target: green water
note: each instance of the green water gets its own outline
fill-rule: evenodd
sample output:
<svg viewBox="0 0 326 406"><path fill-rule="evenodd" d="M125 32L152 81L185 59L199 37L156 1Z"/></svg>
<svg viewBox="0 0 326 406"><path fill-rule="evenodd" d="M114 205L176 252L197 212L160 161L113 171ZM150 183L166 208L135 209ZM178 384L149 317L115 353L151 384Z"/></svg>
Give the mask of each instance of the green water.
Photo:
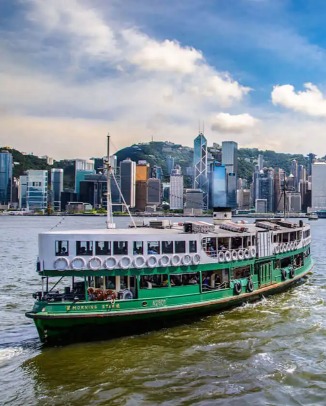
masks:
<svg viewBox="0 0 326 406"><path fill-rule="evenodd" d="M38 289L39 280L33 267L36 253L36 236L39 231L48 229L59 220L51 218L41 219L30 218L10 219L6 222L6 233L1 233L0 242L2 247L6 244L7 251L0 254L3 276L2 281L0 313L1 338L0 343L0 381L1 393L0 404L21 405L251 405L325 405L326 381L326 361L325 338L326 333L325 296L325 254L323 248L326 241L323 219L312 224L313 245L312 249L316 267L308 283L297 288L257 303L201 319L189 324L154 332L106 341L77 344L63 347L45 348L39 342L34 325L22 315L33 303L30 293ZM78 227L81 222L100 228L104 219L70 219L64 224L65 228ZM20 232L23 224L25 233Z"/></svg>

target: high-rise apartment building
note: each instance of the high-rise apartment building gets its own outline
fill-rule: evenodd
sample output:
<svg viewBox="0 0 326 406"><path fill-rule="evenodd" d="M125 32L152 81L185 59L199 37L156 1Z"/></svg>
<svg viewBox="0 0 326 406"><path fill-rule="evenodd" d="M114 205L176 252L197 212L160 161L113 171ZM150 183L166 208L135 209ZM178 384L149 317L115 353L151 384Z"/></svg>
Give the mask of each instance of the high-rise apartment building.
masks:
<svg viewBox="0 0 326 406"><path fill-rule="evenodd" d="M54 211L61 211L61 194L63 190L63 169L56 168L52 168L51 171L51 193L52 207Z"/></svg>
<svg viewBox="0 0 326 406"><path fill-rule="evenodd" d="M170 209L183 209L183 189L184 181L183 176L181 172L181 168L178 164L175 169L172 170L170 178Z"/></svg>
<svg viewBox="0 0 326 406"><path fill-rule="evenodd" d="M136 163L128 158L120 162L120 184L121 192L125 200L126 204L132 208L136 207L135 206L136 200L136 192L135 194L136 186Z"/></svg>
<svg viewBox="0 0 326 406"><path fill-rule="evenodd" d="M0 152L0 205L4 205L7 206L11 203L12 199L12 174L13 160L12 155L8 150L4 150Z"/></svg>
<svg viewBox="0 0 326 406"><path fill-rule="evenodd" d="M152 206L157 206L161 204L161 180L159 179L153 178L149 178L147 182L147 205Z"/></svg>
<svg viewBox="0 0 326 406"><path fill-rule="evenodd" d="M204 210L208 208L209 198L209 183L208 179L207 156L207 141L203 133L199 133L199 135L195 138L194 143L194 184L193 182L194 189L201 189L203 193L203 208Z"/></svg>

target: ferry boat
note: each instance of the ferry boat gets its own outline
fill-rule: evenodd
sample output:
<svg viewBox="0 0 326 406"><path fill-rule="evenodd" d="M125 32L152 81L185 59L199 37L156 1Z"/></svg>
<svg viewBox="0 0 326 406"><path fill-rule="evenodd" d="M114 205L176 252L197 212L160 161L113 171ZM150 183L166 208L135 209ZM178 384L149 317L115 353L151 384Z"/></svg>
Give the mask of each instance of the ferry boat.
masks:
<svg viewBox="0 0 326 406"><path fill-rule="evenodd" d="M41 341L48 344L53 344L114 336L161 327L185 320L193 316L199 316L258 300L286 289L303 281L314 265L310 253L310 226L301 220L297 223L278 218L257 220L251 224L232 221L230 210L218 209L213 212L213 224L201 221L190 221L174 224L167 220L150 220L147 227L123 229L116 229L113 222L110 191L110 176L108 176L108 212L107 229L99 230L50 231L39 234L39 257L37 270L42 282L42 289L34 294L35 301L33 309L26 313L26 317L33 319Z"/></svg>

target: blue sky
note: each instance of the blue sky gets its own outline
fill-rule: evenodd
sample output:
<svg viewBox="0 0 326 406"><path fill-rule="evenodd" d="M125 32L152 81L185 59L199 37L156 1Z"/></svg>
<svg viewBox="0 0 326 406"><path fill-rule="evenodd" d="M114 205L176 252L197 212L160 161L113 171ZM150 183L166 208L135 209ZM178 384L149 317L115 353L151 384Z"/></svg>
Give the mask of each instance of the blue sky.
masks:
<svg viewBox="0 0 326 406"><path fill-rule="evenodd" d="M114 149L149 140L166 140L191 146L198 131L198 121L205 122L205 134L210 143L231 140L237 141L240 147L256 147L281 152L326 154L326 147L323 142L326 125L326 2L319 0L164 0L91 0L0 0L0 144L41 155L47 154L57 159L105 155L106 133L110 132Z"/></svg>

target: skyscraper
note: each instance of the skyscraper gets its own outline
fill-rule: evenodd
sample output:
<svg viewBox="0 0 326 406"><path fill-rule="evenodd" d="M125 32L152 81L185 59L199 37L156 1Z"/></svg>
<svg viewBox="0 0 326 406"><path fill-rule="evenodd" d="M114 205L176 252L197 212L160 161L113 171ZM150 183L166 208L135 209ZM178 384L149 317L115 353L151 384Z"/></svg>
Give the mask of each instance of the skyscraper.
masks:
<svg viewBox="0 0 326 406"><path fill-rule="evenodd" d="M227 184L227 206L233 208L237 208L236 197L237 176L238 168L238 146L236 142L232 141L222 141L222 165L224 165L226 170Z"/></svg>
<svg viewBox="0 0 326 406"><path fill-rule="evenodd" d="M147 180L149 179L150 173L150 164L146 162L148 161L143 160L145 161L138 161L138 164L136 166L136 197L135 206L137 210L144 211L146 207L147 201Z"/></svg>
<svg viewBox="0 0 326 406"><path fill-rule="evenodd" d="M56 168L52 168L51 171L51 190L52 206L54 211L61 211L61 193L63 190L63 169Z"/></svg>
<svg viewBox="0 0 326 406"><path fill-rule="evenodd" d="M157 206L161 204L161 180L159 179L153 178L149 178L147 182L147 205L153 206Z"/></svg>
<svg viewBox="0 0 326 406"><path fill-rule="evenodd" d="M203 193L203 208L205 211L208 207L208 202L209 198L208 193L209 186L207 172L207 141L203 133L199 133L199 135L195 138L194 143L194 181L193 185L194 189L201 189Z"/></svg>
<svg viewBox="0 0 326 406"><path fill-rule="evenodd" d="M126 202L126 204L132 208L135 207L135 200L136 196L135 193L136 167L136 163L129 158L128 158L120 162L120 184L121 192Z"/></svg>
<svg viewBox="0 0 326 406"><path fill-rule="evenodd" d="M12 172L13 162L12 155L8 150L4 150L0 152L0 205L7 205L7 206L11 203L12 199Z"/></svg>
<svg viewBox="0 0 326 406"><path fill-rule="evenodd" d="M226 171L225 167L216 162L215 162L210 165L210 194L209 192L210 200L210 208L219 207L226 207L227 203L226 184Z"/></svg>

